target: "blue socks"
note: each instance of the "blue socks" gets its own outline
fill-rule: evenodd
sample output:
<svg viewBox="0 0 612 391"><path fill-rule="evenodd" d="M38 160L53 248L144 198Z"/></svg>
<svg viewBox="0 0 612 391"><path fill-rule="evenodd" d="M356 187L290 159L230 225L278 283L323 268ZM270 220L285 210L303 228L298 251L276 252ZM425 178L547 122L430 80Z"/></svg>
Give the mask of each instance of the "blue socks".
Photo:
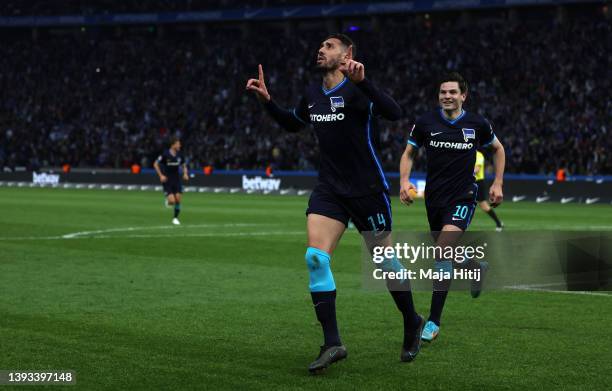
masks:
<svg viewBox="0 0 612 391"><path fill-rule="evenodd" d="M341 345L341 342L337 326L335 300L336 296L336 288L330 266L330 258L329 254L319 249L308 246L305 257L310 276L310 281L309 285L312 300L317 318L321 325L323 330L325 346L334 346Z"/></svg>

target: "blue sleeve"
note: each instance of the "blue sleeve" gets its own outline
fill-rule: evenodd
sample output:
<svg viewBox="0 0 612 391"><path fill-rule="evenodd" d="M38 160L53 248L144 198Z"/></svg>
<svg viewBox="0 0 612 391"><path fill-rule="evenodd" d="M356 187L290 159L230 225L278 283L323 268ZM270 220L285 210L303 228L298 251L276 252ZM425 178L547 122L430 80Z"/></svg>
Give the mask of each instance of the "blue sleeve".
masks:
<svg viewBox="0 0 612 391"><path fill-rule="evenodd" d="M483 117L483 123L478 129L479 134L478 135L479 144L483 148L490 146L496 138L492 125L489 120Z"/></svg>
<svg viewBox="0 0 612 391"><path fill-rule="evenodd" d="M378 89L376 85L366 78L362 81L356 84L359 89L365 94L372 104L372 114L381 116L386 119L393 121L399 120L402 115L402 109L393 98Z"/></svg>
<svg viewBox="0 0 612 391"><path fill-rule="evenodd" d="M303 96L300 100L297 107L293 109L293 114L297 120L301 122L304 125L310 123L310 115L306 98Z"/></svg>
<svg viewBox="0 0 612 391"><path fill-rule="evenodd" d="M407 143L412 145L416 148L420 148L423 144L425 140L423 129L423 128L419 121L417 120L413 126L409 134L408 138Z"/></svg>
<svg viewBox="0 0 612 391"><path fill-rule="evenodd" d="M306 101L304 97L302 97L297 107L293 109L285 109L279 106L275 101L271 100L264 104L265 109L274 119L280 125L288 132L296 132L300 130L309 122L307 114L308 113L308 109Z"/></svg>

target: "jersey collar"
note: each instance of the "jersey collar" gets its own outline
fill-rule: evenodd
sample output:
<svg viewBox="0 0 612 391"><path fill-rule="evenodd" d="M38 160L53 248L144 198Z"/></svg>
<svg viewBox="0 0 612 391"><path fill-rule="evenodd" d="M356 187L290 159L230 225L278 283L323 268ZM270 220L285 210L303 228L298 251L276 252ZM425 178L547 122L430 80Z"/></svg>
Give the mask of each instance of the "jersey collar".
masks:
<svg viewBox="0 0 612 391"><path fill-rule="evenodd" d="M322 84L322 90L325 95L328 95L336 91L343 86L346 82L348 80L346 76L345 76L341 82L339 83L334 87L329 90L326 90L324 86Z"/></svg>
<svg viewBox="0 0 612 391"><path fill-rule="evenodd" d="M439 111L439 113L442 119L451 124L455 124L458 121L465 116L466 113L467 112L462 109L461 113L458 117L453 120L449 120L444 114L442 108L440 108Z"/></svg>

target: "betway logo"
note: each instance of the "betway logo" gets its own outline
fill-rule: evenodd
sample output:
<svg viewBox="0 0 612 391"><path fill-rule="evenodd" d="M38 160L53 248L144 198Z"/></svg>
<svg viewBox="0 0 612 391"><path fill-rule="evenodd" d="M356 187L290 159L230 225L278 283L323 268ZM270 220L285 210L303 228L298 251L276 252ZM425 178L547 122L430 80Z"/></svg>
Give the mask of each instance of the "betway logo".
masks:
<svg viewBox="0 0 612 391"><path fill-rule="evenodd" d="M260 175L249 179L246 175L242 175L242 184L243 190L266 190L270 191L275 190L279 190L281 182L281 179L274 179L262 178Z"/></svg>
<svg viewBox="0 0 612 391"><path fill-rule="evenodd" d="M345 116L342 112L337 114L328 114L324 115L316 114L310 114L310 118L311 122L324 122L339 121L344 120Z"/></svg>
<svg viewBox="0 0 612 391"><path fill-rule="evenodd" d="M58 184L60 179L60 176L56 174L45 174L47 173L38 174L35 172L33 172L33 183L38 184Z"/></svg>
<svg viewBox="0 0 612 391"><path fill-rule="evenodd" d="M472 149L473 145L472 143L449 142L447 142L430 140L430 146L440 148L454 149L463 150L467 150Z"/></svg>

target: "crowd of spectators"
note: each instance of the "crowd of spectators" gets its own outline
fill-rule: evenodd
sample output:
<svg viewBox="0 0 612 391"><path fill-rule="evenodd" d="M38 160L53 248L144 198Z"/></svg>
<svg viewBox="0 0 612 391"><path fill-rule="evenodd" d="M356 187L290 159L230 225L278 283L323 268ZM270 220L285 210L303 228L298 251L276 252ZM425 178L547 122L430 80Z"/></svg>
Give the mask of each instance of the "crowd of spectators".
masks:
<svg viewBox="0 0 612 391"><path fill-rule="evenodd" d="M71 14L76 15L85 15L119 13L162 12L180 12L231 9L294 6L308 4L337 4L363 2L369 0L311 0L307 2L303 0L198 0L130 0L126 1L108 0L8 0L0 2L0 16L47 16ZM386 2L393 1L402 1L400 0L386 0Z"/></svg>
<svg viewBox="0 0 612 391"><path fill-rule="evenodd" d="M318 155L314 133L307 129L297 134L285 133L264 113L256 99L244 91L246 79L257 74L257 63L263 64L271 96L285 106L295 104L306 83L320 79L313 69L316 50L326 31L322 21L320 30L288 33L271 25L253 25L245 31L233 26L187 31L169 29L162 34L101 31L97 33L83 32L6 40L0 46L0 168L62 166L123 168L137 162L148 168L171 136L181 136L192 168L211 165L217 169L261 169L271 165L278 169L316 170ZM366 65L366 75L396 98L406 114L400 122L380 122L380 149L384 168L395 172L414 118L436 106L436 79L446 70L460 70L472 85L465 109L482 113L490 119L507 151L507 173L552 173L562 165L572 174L612 174L611 100L610 95L612 26L605 20L584 21L568 19L565 23L493 21L463 24L452 21L433 23L416 21L386 24L380 32L364 29L351 34L358 45L358 59ZM416 169L423 170L425 158L418 158Z"/></svg>

